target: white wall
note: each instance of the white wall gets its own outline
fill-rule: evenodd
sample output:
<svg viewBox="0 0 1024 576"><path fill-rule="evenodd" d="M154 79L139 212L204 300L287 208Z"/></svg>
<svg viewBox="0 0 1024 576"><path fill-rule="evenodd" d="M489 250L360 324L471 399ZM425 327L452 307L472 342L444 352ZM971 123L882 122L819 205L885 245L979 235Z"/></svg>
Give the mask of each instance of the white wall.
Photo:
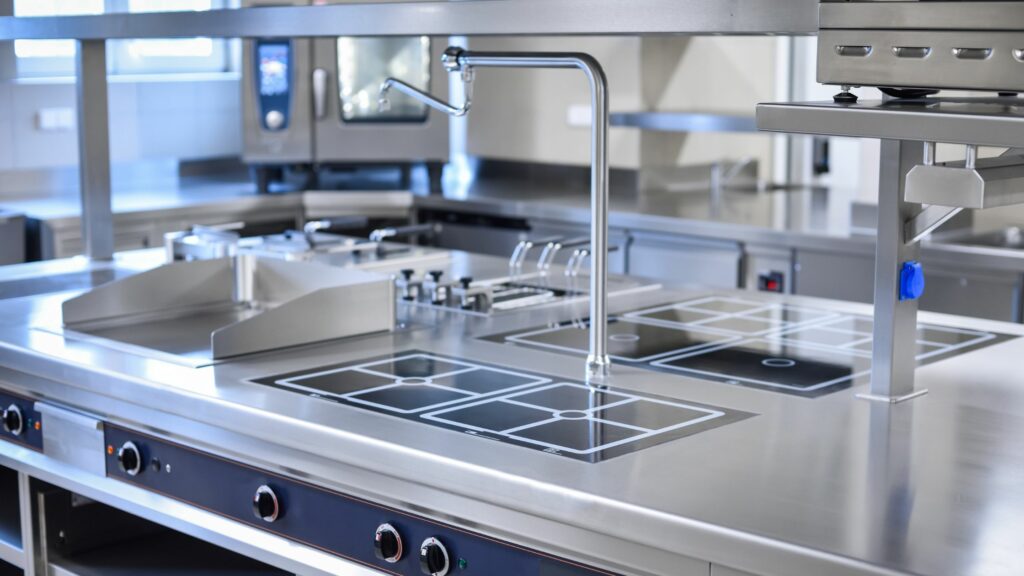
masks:
<svg viewBox="0 0 1024 576"><path fill-rule="evenodd" d="M611 111L697 111L752 115L757 102L772 100L776 92L776 42L775 38L655 37L616 37L612 38L471 38L470 47L479 50L584 51L593 54L602 64L609 79ZM478 70L473 111L469 116L468 153L480 156L513 160L583 165L588 162L589 128L568 125L569 107L589 105L587 83L581 74L566 71L502 70ZM634 168L698 163L752 156L759 159L763 177L767 177L771 168L772 140L767 135L642 133L633 129L613 128L609 144L613 167Z"/></svg>
<svg viewBox="0 0 1024 576"><path fill-rule="evenodd" d="M115 77L109 84L112 161L120 163L169 158L192 159L240 155L241 147L239 81L235 75L221 75L155 78ZM75 88L71 80L56 80L20 80L0 83L0 170L31 170L74 166L77 162L77 136L74 129L43 130L39 124L39 115L42 110L75 109ZM0 193L3 186L0 174Z"/></svg>
<svg viewBox="0 0 1024 576"><path fill-rule="evenodd" d="M477 69L474 87L473 109L468 118L467 150L469 154L490 158L558 164L587 164L589 160L589 126L569 126L567 113L572 106L589 107L589 89L584 75L578 71L548 70ZM527 51L581 51L590 53L600 61L609 79L609 102L614 110L628 110L640 107L639 41L633 38L471 38L469 44L472 50ZM638 135L632 131L613 131L609 141L610 160L614 167L637 167L639 162Z"/></svg>

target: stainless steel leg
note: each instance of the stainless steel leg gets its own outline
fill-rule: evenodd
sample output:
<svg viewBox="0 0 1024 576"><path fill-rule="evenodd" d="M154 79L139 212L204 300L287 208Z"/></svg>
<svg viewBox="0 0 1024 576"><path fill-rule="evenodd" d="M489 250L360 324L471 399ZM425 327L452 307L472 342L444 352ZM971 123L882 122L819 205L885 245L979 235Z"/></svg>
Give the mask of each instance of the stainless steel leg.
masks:
<svg viewBox="0 0 1024 576"><path fill-rule="evenodd" d="M77 121L79 152L80 192L82 208L81 220L83 241L86 256L97 260L111 259L114 251L114 237L112 216L107 76L106 71L106 45L104 40L78 40L76 65L77 81Z"/></svg>
<svg viewBox="0 0 1024 576"><path fill-rule="evenodd" d="M910 169L923 162L924 150L920 142L882 140L879 185L878 227L875 270L873 355L870 393L865 398L895 403L923 394L925 390L914 391L914 374L916 366L916 331L918 304L917 300L900 300L900 286L901 268L905 262L918 260L920 251L918 243L907 244L904 224L920 210L919 205L904 202L904 191L906 175Z"/></svg>
<svg viewBox="0 0 1024 576"><path fill-rule="evenodd" d="M19 497L20 525L24 558L24 565L23 569L25 576L34 576L39 572L39 561L37 552L34 513L32 504L31 479L27 474L19 471L18 476Z"/></svg>

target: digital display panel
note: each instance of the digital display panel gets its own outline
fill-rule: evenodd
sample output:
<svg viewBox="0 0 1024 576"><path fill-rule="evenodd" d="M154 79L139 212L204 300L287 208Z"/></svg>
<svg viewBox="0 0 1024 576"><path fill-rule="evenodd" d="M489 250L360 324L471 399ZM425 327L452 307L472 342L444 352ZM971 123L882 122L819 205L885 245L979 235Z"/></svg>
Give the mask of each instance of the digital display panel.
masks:
<svg viewBox="0 0 1024 576"><path fill-rule="evenodd" d="M289 58L290 46L286 43L261 43L258 48L259 93L262 97L286 95L289 90Z"/></svg>

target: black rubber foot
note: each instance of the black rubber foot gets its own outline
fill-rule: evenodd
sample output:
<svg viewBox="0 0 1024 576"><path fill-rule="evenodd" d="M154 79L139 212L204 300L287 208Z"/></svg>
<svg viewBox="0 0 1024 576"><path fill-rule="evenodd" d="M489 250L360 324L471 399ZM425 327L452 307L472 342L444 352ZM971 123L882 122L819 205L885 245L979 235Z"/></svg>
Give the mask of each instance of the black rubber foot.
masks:
<svg viewBox="0 0 1024 576"><path fill-rule="evenodd" d="M848 91L844 91L837 94L833 97L835 103L852 104L858 102L858 97L854 94Z"/></svg>

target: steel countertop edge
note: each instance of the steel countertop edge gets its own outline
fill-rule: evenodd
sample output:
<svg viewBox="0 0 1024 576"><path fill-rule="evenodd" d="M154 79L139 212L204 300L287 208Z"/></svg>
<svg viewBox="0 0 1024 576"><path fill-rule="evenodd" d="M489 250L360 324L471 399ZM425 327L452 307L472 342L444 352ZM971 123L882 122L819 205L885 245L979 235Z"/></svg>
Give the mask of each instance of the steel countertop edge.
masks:
<svg viewBox="0 0 1024 576"><path fill-rule="evenodd" d="M729 485L737 476L786 475L787 462L744 470L745 460L723 452L766 435L786 435L780 421L810 421L811 426L854 420L853 431L869 433L837 447L858 453L870 442L894 443L902 435L878 434L863 422L879 418L876 406L853 398L854 389L811 400L620 367L613 385L755 412L756 418L598 464L585 464L473 438L247 383L252 378L415 348L509 366L508 347L464 339L460 321L442 327L301 348L198 370L75 344L75 353L93 352L74 361L42 350L27 327L41 307L52 306L64 296L50 295L0 303L0 360L5 368L3 377L20 390L130 426L159 431L180 441L238 455L240 446L211 446L220 436L257 447L264 458L249 453L247 459L274 469L301 470L319 484L359 490L383 501L422 503L425 486L451 493L435 511L495 528L502 523L473 515L476 501L514 516L521 515L633 543L632 551L652 549L756 571L760 573L898 574L919 572L923 556L897 561L850 544L867 535L845 520L853 542L833 540L815 530L808 515L832 500L817 494L806 507L795 501L764 504L781 507L766 514L774 520L788 520L795 525L774 530L759 521L762 511L736 511L715 492L749 505L755 501ZM885 408L886 430L906 428L908 414L923 411L928 421L930 404L961 409L977 404L978 398L958 398L967 382L982 382L981 395L1007 394L994 408L1024 403L1024 382L995 384L1023 343L1017 340L921 369L918 380L932 392L921 402ZM478 333L498 332L584 312L577 304L576 310L548 309L510 318L467 320ZM533 370L577 380L577 364L553 353L513 349ZM634 308L696 295L665 291L612 299L613 311ZM1024 335L1020 326L924 314L926 320ZM336 479L338 466L371 474L341 487ZM617 551L587 550L586 554L608 562L640 565L631 558L612 557ZM804 433L790 433L775 449L786 458ZM1022 499L1001 491L991 499L1024 512ZM870 312L864 305L829 303L828 307L853 312ZM693 462L701 463L701 478L685 480ZM822 301L804 298L770 299L822 306ZM821 473L802 488L836 481ZM514 522L520 539L537 525ZM925 457L914 446L905 453L906 460ZM776 481L769 481L758 497L781 487ZM965 562L963 550L942 561ZM911 490L929 478L906 479ZM700 495L719 500L712 506L702 505ZM882 531L878 538L897 537L901 531ZM870 462L863 462L856 470L870 474ZM841 503L856 495L841 493L835 499ZM884 473L872 481L889 482L889 473ZM818 434L835 434L836 429L820 428ZM701 485L717 487L709 493L699 489ZM926 485L923 491L934 497L934 488Z"/></svg>

